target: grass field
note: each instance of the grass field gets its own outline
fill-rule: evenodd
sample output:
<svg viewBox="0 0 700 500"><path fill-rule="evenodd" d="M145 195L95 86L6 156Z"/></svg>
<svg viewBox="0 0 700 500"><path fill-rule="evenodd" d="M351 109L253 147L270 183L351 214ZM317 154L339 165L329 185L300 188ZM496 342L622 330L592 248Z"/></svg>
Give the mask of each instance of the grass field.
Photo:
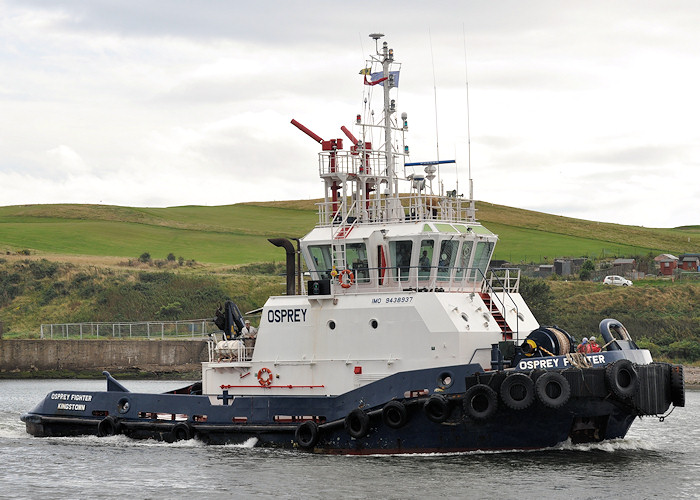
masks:
<svg viewBox="0 0 700 500"><path fill-rule="evenodd" d="M187 260L220 265L234 265L255 262L279 261L284 259L284 252L265 241L273 237L301 237L311 229L317 221L314 200L293 200L277 202L252 203L218 206L190 206L163 208L140 208L94 205L35 205L0 207L0 251L13 253L25 249L42 256L63 255L134 258L148 251L154 259L164 259L170 252ZM657 229L594 222L551 215L477 201L478 216L483 224L500 236L494 257L514 262L552 262L555 257L609 257L664 253L697 252L700 247L700 230L698 226L670 229Z"/></svg>

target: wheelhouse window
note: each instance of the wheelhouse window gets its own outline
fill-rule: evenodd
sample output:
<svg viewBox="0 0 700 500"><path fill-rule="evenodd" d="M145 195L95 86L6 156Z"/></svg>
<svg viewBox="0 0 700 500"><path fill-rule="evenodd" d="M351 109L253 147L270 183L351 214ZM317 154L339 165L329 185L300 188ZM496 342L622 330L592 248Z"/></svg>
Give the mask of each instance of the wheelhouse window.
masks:
<svg viewBox="0 0 700 500"><path fill-rule="evenodd" d="M420 280L425 280L429 278L432 268L434 241L432 240L422 240L421 243L418 262L418 275Z"/></svg>
<svg viewBox="0 0 700 500"><path fill-rule="evenodd" d="M332 259L330 245L318 245L316 246L309 246L309 253L311 254L312 262L310 264L311 271L316 273L316 279L331 279Z"/></svg>
<svg viewBox="0 0 700 500"><path fill-rule="evenodd" d="M413 242L410 240L404 240L400 241L390 241L389 245L390 257L395 273L395 279L402 281L406 281L409 277L411 257Z"/></svg>
<svg viewBox="0 0 700 500"><path fill-rule="evenodd" d="M474 277L478 280L485 277L487 267L490 261L492 251L494 247L494 243L489 241L479 241L476 246L474 258Z"/></svg>
<svg viewBox="0 0 700 500"><path fill-rule="evenodd" d="M438 265L438 280L442 281L449 280L451 272L454 267L457 256L459 242L454 240L447 240L441 242Z"/></svg>
<svg viewBox="0 0 700 500"><path fill-rule="evenodd" d="M470 261L473 247L473 241L463 241L459 255L458 267L456 268L455 278L460 279L466 275L466 271L469 266Z"/></svg>
<svg viewBox="0 0 700 500"><path fill-rule="evenodd" d="M346 245L346 261L349 268L352 269L355 279L357 283L366 283L370 281L368 261L366 246L364 243L350 243Z"/></svg>

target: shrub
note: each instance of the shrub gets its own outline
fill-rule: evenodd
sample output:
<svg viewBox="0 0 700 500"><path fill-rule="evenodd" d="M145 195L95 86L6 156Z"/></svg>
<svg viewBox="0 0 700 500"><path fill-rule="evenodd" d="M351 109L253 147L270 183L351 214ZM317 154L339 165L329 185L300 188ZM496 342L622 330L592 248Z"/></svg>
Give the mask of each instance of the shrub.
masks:
<svg viewBox="0 0 700 500"><path fill-rule="evenodd" d="M176 256L172 253L169 253L167 256L167 260L172 262L176 260Z"/></svg>
<svg viewBox="0 0 700 500"><path fill-rule="evenodd" d="M139 262L143 263L147 263L151 262L151 256L149 252L143 252L139 257Z"/></svg>

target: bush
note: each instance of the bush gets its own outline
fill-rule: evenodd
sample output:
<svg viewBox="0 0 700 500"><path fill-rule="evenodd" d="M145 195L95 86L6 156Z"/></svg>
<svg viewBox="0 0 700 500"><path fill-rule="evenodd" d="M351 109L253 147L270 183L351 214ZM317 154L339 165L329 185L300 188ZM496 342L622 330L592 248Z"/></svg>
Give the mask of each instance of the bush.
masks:
<svg viewBox="0 0 700 500"><path fill-rule="evenodd" d="M697 341L691 340L682 340L670 344L668 350L668 355L673 358L680 358L690 362L692 362L700 360L700 345Z"/></svg>
<svg viewBox="0 0 700 500"><path fill-rule="evenodd" d="M176 260L176 256L172 253L169 253L167 256L167 260L171 262L174 262Z"/></svg>
<svg viewBox="0 0 700 500"><path fill-rule="evenodd" d="M143 252L139 257L139 262L143 263L147 263L151 262L151 256L149 252Z"/></svg>

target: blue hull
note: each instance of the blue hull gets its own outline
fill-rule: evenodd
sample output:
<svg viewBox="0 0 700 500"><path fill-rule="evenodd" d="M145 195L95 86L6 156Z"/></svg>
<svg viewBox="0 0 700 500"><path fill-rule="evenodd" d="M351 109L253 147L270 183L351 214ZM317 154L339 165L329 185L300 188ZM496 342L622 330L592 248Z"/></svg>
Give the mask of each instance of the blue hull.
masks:
<svg viewBox="0 0 700 500"><path fill-rule="evenodd" d="M670 364L634 365L634 387L616 387L615 372L607 365L583 369L477 372L478 365L465 365L397 374L337 397L237 396L213 404L209 396L194 394L150 394L129 392L108 375L108 392L52 392L32 411L21 416L29 433L36 436L102 435L123 434L136 439L152 438L167 441L195 438L210 444L241 443L255 437L258 446L295 448L324 453L358 454L456 452L476 450L515 450L548 448L569 440L576 442L592 442L624 437L636 416L663 414L674 401ZM525 383L519 400L505 391L505 380L512 382L515 374ZM449 386L435 387L449 373ZM389 401L396 411L388 415ZM189 392L197 388L184 388L181 392Z"/></svg>

